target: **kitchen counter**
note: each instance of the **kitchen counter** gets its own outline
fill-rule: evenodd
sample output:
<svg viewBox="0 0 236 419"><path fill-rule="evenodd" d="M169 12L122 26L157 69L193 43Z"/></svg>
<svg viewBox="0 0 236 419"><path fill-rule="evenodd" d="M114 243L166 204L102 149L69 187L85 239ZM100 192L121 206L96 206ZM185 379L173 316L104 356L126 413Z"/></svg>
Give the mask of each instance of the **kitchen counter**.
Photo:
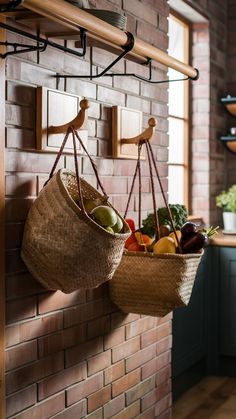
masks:
<svg viewBox="0 0 236 419"><path fill-rule="evenodd" d="M217 234L211 239L210 240L210 245L219 246L236 247L236 234L224 234L221 229L218 234Z"/></svg>

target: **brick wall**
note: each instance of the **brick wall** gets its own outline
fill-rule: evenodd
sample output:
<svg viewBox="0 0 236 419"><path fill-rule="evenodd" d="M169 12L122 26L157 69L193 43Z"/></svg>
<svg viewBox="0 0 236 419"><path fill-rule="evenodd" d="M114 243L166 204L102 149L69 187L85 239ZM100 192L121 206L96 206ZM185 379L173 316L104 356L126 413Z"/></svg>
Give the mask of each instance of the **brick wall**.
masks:
<svg viewBox="0 0 236 419"><path fill-rule="evenodd" d="M221 221L221 212L216 208L215 201L215 197L222 189L226 183L226 152L218 137L225 131L226 123L226 116L219 100L226 92L227 72L226 68L227 32L227 5L226 1L223 8L221 0L198 1L192 0L185 1L208 19L208 23L198 24L193 24L193 65L200 69L200 77L199 82L193 84L193 113L192 117L193 121L192 166L192 196L193 212L204 217L205 222L216 225Z"/></svg>
<svg viewBox="0 0 236 419"><path fill-rule="evenodd" d="M170 418L171 394L170 374L171 320L170 314L162 319L122 313L109 301L107 284L90 291L79 290L69 295L58 292L47 292L29 274L20 257L20 248L24 223L29 208L47 177L55 158L53 154L35 152L35 95L37 86L47 86L84 96L90 100L89 121L89 151L97 163L99 172L114 205L123 213L134 168L134 162L111 159L111 105L125 105L143 110L145 127L150 115L157 117L158 124L153 143L155 155L160 166L162 177L166 178L166 148L168 143L166 118L167 114L167 85L155 86L130 78L103 78L95 82L83 81L78 79L56 82L55 72L80 73L89 71L88 59L79 59L49 48L47 52L39 55L35 52L6 59L6 66L6 211L7 223L6 280L7 296L6 363L7 417L21 419L45 419L49 417L65 419L91 418ZM165 50L167 46L167 23L168 7L165 0L123 1L124 11L128 18L128 29L147 41ZM94 49L94 65L100 69L114 58L110 53ZM81 157L82 175L90 182L95 182L87 158ZM99 0L95 2L98 8L115 8L119 12L122 2ZM145 177L144 216L150 207L150 186L148 177ZM156 65L154 69L155 77L166 78L166 68ZM143 67L126 62L127 71L147 72ZM135 195L128 215L137 217L137 196ZM61 161L61 166L71 168L72 156L66 155ZM116 71L123 71L125 64L124 60L117 65ZM8 33L8 39L17 40L14 35Z"/></svg>

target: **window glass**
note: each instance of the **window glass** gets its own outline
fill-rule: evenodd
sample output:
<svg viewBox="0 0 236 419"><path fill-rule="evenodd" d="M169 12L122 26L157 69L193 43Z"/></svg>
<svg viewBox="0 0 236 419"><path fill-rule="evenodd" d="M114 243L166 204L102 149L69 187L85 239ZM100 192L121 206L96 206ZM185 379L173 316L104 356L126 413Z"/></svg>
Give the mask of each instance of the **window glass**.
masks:
<svg viewBox="0 0 236 419"><path fill-rule="evenodd" d="M188 81L169 82L169 133L168 166L168 192L169 202L173 204L177 203L184 204L188 207L188 177L189 173L188 150L188 144L189 140L188 136L189 120L189 104ZM172 15L169 18L169 46L168 51L169 55L185 63L189 64L189 26L185 21ZM177 79L182 79L186 77L173 69L169 69L168 74L170 80Z"/></svg>

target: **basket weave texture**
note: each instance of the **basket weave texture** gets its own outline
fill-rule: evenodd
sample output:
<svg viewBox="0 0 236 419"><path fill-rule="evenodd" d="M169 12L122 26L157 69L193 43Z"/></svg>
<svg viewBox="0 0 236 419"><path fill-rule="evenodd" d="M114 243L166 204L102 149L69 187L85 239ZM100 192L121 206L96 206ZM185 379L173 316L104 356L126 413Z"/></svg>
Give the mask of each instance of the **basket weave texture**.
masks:
<svg viewBox="0 0 236 419"><path fill-rule="evenodd" d="M47 288L53 290L60 290L65 293L69 293L79 288L93 288L111 279L122 257L125 242L130 234L129 226L124 220L124 234L112 234L96 223L82 211L76 203L78 196L78 190L76 177L74 173L61 168L50 180L42 190L30 209L25 226L21 254L22 258L33 276ZM83 179L81 179L82 194L84 198L91 199L104 198L101 194ZM116 212L122 218L120 214L108 203Z"/></svg>
<svg viewBox="0 0 236 419"><path fill-rule="evenodd" d="M115 304L123 311L127 313L135 313L161 317L167 314L175 308L182 306L187 305L190 299L193 286L198 266L200 262L202 254L162 254L158 255L150 253L134 252L126 252L125 250L121 262L109 284L110 297Z"/></svg>

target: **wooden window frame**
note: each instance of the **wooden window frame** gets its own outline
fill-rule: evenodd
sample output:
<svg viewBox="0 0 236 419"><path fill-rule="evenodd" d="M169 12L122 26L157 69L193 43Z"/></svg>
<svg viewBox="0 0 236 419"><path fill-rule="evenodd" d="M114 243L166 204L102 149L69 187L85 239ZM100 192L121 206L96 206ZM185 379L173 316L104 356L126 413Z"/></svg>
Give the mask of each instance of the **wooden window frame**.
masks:
<svg viewBox="0 0 236 419"><path fill-rule="evenodd" d="M169 114L168 117L174 118L180 120L184 122L184 154L183 163L168 163L168 165L178 166L183 167L184 171L183 197L184 203L189 210L190 206L190 89L189 82L183 82L184 90L184 117L179 117L175 115ZM190 45L191 27L191 23L187 20L181 15L172 9L170 11L170 17L181 24L188 31L184 31L184 62L189 64L190 56Z"/></svg>

